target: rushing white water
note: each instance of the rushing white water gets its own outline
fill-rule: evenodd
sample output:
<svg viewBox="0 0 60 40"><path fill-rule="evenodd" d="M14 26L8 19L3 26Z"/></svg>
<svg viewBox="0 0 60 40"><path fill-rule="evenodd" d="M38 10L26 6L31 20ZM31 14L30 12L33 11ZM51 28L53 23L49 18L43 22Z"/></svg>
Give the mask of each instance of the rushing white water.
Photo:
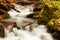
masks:
<svg viewBox="0 0 60 40"><path fill-rule="evenodd" d="M19 13L11 9L8 13L10 14L11 18L15 18L19 16L20 17L27 17L25 16L29 14L34 12L32 11L33 9L32 5L28 6L30 5L26 6L18 5L13 3L12 5L14 5L16 9L20 11Z"/></svg>
<svg viewBox="0 0 60 40"><path fill-rule="evenodd" d="M50 36L52 35L47 32L47 29L45 25L38 25L37 27L37 24L33 24L32 26L32 30L33 31L29 32L30 25L26 26L25 29L27 30L20 29L19 31L17 28L13 28L13 32L9 32L9 30L5 29L5 36L7 36L3 39L4 38L0 38L0 40L53 40L52 36ZM31 11L30 13L30 7L32 11L32 6L23 6L19 5L21 6L14 4L16 6L16 10L17 8L20 12L19 13L14 11L15 10L11 10L8 12L10 15L12 20L13 19L16 23L17 21L17 23L19 26L23 25L23 21L30 21L31 23L31 20L27 18L25 18L26 16L27 15L33 12ZM11 24L10 26L12 26ZM21 24L22 25L20 25L20 24ZM36 26L35 27L35 25L36 25Z"/></svg>

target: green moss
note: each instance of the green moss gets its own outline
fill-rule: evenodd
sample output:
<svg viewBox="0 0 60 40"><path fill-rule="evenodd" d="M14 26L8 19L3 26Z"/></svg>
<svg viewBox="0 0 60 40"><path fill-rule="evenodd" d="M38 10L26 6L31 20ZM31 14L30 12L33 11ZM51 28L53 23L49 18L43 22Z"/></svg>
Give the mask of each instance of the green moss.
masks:
<svg viewBox="0 0 60 40"><path fill-rule="evenodd" d="M6 19L10 18L10 15L8 13L4 13L3 16L4 19Z"/></svg>
<svg viewBox="0 0 60 40"><path fill-rule="evenodd" d="M59 23L60 25L59 21L60 23L60 19L54 19L54 18L50 20L49 21L47 25L51 28L57 31L60 31Z"/></svg>

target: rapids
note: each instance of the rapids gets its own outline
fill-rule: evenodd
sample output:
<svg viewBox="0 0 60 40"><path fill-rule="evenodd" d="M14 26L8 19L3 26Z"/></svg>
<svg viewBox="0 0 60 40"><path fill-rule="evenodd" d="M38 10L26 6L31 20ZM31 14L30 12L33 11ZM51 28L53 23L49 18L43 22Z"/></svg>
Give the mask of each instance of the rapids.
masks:
<svg viewBox="0 0 60 40"><path fill-rule="evenodd" d="M13 32L9 32L9 30L5 29L5 36L7 37L3 38L0 38L0 40L53 40L53 38L50 33L47 32L47 29L45 25L43 25L33 24L32 27L33 28L31 32L29 32L29 29L30 25L27 25L25 29L27 30L20 29L19 31L17 28L13 28ZM23 25L23 21L30 21L31 23L31 19L25 17L29 14L32 13L33 13L33 9L32 5L22 6L23 5L18 5L13 3L13 5L14 5L16 9L20 11L19 13L17 12L12 9L8 12L10 15L12 20L15 21L21 28ZM34 21L34 20L33 19L33 21ZM36 25L36 26L35 27L35 25Z"/></svg>

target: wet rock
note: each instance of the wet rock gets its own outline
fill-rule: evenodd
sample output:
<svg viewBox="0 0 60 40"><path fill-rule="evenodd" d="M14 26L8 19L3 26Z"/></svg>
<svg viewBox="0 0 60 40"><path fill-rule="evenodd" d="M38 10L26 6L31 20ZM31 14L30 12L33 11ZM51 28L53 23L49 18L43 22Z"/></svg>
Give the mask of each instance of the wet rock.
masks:
<svg viewBox="0 0 60 40"><path fill-rule="evenodd" d="M60 33L57 32L53 34L53 37L58 40L60 40Z"/></svg>
<svg viewBox="0 0 60 40"><path fill-rule="evenodd" d="M0 9L2 9L6 11L7 11L11 10L7 7L1 4L0 5Z"/></svg>
<svg viewBox="0 0 60 40"><path fill-rule="evenodd" d="M1 24L0 22L0 37L3 38L5 37L5 33L4 28Z"/></svg>

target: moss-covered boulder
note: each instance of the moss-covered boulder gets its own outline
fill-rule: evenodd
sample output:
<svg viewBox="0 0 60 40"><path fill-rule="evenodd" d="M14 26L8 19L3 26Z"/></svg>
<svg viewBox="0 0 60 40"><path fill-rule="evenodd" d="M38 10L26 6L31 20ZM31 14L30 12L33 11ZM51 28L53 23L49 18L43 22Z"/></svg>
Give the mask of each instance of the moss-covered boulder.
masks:
<svg viewBox="0 0 60 40"><path fill-rule="evenodd" d="M48 22L48 26L53 29L57 31L60 31L60 18L58 19L52 19Z"/></svg>
<svg viewBox="0 0 60 40"><path fill-rule="evenodd" d="M10 15L5 11L1 9L0 10L0 15L4 16L3 17L3 19L7 19L10 18Z"/></svg>

